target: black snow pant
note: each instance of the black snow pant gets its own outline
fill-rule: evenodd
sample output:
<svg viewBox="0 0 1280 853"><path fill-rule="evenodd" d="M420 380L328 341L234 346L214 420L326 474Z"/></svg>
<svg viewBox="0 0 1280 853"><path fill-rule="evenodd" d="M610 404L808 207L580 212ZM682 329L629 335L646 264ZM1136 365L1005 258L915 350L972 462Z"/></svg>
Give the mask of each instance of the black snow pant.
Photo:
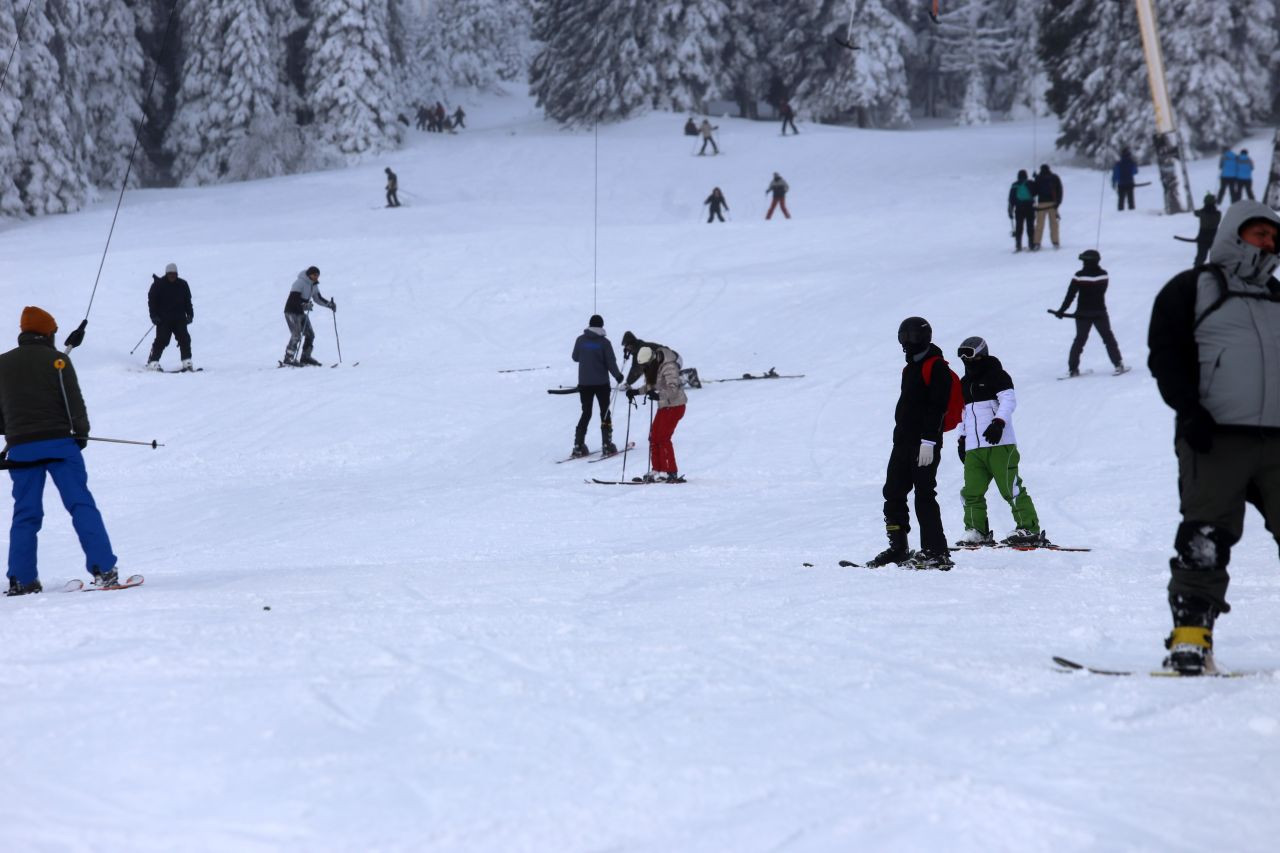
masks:
<svg viewBox="0 0 1280 853"><path fill-rule="evenodd" d="M1098 316L1076 317L1076 336L1071 346L1068 361L1069 371L1078 371L1080 358L1092 328L1096 328L1103 341L1113 366L1118 367L1122 364L1122 357L1117 343L1111 329L1108 315L1104 314Z"/></svg>
<svg viewBox="0 0 1280 853"><path fill-rule="evenodd" d="M187 327L187 323L183 320L174 321L162 319L156 323L156 335L150 352L149 361L158 362L163 352L167 347L172 339L176 339L182 360L191 360L191 340Z"/></svg>
<svg viewBox="0 0 1280 853"><path fill-rule="evenodd" d="M949 546L943 528L940 509L936 498L937 472L942 454L942 442L936 444L934 459L930 466L918 466L919 442L894 444L890 455L883 492L884 502L884 518L891 542L906 544L906 535L911 529L907 497L913 490L916 517L920 527L920 543L923 550L946 555Z"/></svg>
<svg viewBox="0 0 1280 853"><path fill-rule="evenodd" d="M788 126L790 126L792 132L798 134L798 130L795 125L793 116L787 115L789 116L784 117L782 124L782 135L786 135Z"/></svg>
<svg viewBox="0 0 1280 853"><path fill-rule="evenodd" d="M612 431L611 414L609 409L610 385L578 386L582 410L581 416L576 428L575 437L575 444L584 444L586 433L593 411L593 405L598 403L601 414L601 422L602 440L605 445L612 441Z"/></svg>
<svg viewBox="0 0 1280 853"><path fill-rule="evenodd" d="M1204 264L1207 258L1212 245L1212 237L1207 241L1197 241L1197 250L1193 266L1198 267Z"/></svg>
<svg viewBox="0 0 1280 853"><path fill-rule="evenodd" d="M1117 192L1117 210L1124 210L1127 202L1129 211L1135 209L1134 198L1134 185L1129 184L1127 185L1121 185L1116 188Z"/></svg>
<svg viewBox="0 0 1280 853"><path fill-rule="evenodd" d="M308 315L304 313L292 313L286 312L285 317L290 333L290 338L286 348L285 361L295 361L301 358L309 358L312 353L315 334ZM297 352L301 343L301 355Z"/></svg>
<svg viewBox="0 0 1280 853"><path fill-rule="evenodd" d="M1013 232L1016 248L1021 251L1023 234L1025 233L1029 249L1034 246L1033 226L1034 220L1034 206L1030 203L1020 203L1015 206L1015 222Z"/></svg>
<svg viewBox="0 0 1280 853"><path fill-rule="evenodd" d="M699 152L700 155L705 154L706 148L709 143L712 146L714 154L718 154L718 146L713 138L708 136L703 139L703 143Z"/></svg>
<svg viewBox="0 0 1280 853"><path fill-rule="evenodd" d="M397 207L401 205L398 199L397 190L393 189L390 189L386 191L387 207Z"/></svg>
<svg viewBox="0 0 1280 853"><path fill-rule="evenodd" d="M710 223L717 219L722 223L725 221L720 208L713 205L710 209L709 216L707 222Z"/></svg>

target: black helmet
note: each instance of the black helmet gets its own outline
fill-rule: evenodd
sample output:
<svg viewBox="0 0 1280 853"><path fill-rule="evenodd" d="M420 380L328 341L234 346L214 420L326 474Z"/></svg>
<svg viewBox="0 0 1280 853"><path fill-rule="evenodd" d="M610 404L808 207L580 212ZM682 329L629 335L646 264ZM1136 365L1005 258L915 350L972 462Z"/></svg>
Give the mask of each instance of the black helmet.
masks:
<svg viewBox="0 0 1280 853"><path fill-rule="evenodd" d="M989 354L987 344L983 338L976 336L972 336L964 340L958 347L957 353L960 358L965 360L985 357Z"/></svg>
<svg viewBox="0 0 1280 853"><path fill-rule="evenodd" d="M903 348L904 352L915 352L925 348L931 343L932 335L931 325L922 317L910 317L901 322L898 332L898 341Z"/></svg>
<svg viewBox="0 0 1280 853"><path fill-rule="evenodd" d="M313 265L309 267L306 271L306 276L315 275L319 276L320 272L319 268Z"/></svg>
<svg viewBox="0 0 1280 853"><path fill-rule="evenodd" d="M1095 264L1100 262L1101 256L1097 250L1089 249L1081 253L1077 258L1087 264Z"/></svg>

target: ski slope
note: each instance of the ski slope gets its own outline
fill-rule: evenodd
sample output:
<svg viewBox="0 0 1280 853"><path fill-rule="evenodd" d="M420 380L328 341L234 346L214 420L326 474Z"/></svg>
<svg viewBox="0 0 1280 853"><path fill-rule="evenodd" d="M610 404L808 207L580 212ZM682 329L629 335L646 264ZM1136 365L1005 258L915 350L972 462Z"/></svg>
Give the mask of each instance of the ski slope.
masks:
<svg viewBox="0 0 1280 853"><path fill-rule="evenodd" d="M1169 623L1164 588L1177 514L1171 418L1144 367L1147 314L1158 287L1193 259L1194 218L1160 216L1158 186L1138 190L1139 211L1118 213L1104 175L1053 156L1047 123L882 132L802 125L799 137L780 138L776 124L720 119L721 157L696 157L679 115L657 114L584 134L541 122L523 97L469 105L470 130L454 136L415 134L405 150L358 168L213 188L134 191L127 194L76 363L96 435L163 442L161 450L97 444L87 452L91 483L125 572L146 574L143 588L105 595L51 594L4 600L0 620L0 848L10 851L911 851L1272 851L1280 832L1280 677L1186 681L1058 674L1050 655L1145 672L1159 664ZM951 573L838 568L884 547L880 492L902 360L895 329L910 314L927 316L948 356L965 336L983 335L1017 382L1023 475L1050 538L1091 553L959 553ZM714 384L692 392L674 444L686 487L609 488L582 481L622 474L622 460L552 464L570 451L578 402L544 389L576 383L572 341L597 311L616 346L625 329L672 346L707 379L777 368L805 379ZM115 202L109 198L77 215L6 224L0 234L0 319L40 304L69 332L84 314ZM1280 577L1274 543L1253 511L1232 562L1231 612L1216 629L1219 662L1243 670L1280 668ZM1097 243L1112 279L1108 305L1130 374L1113 378L1099 339L1084 351L1091 378L1059 383L1074 325L1052 318L1082 250ZM195 375L143 374L146 288L172 259L195 293ZM275 370L288 336L281 312L289 283L309 263L321 267L321 292L337 298L342 367ZM1013 255L1004 206L1016 170L1048 161L1064 177L1063 250ZM84 574L71 526L50 488L40 565L46 587ZM949 434L939 478L948 536L960 535L960 469ZM617 405L616 433L640 442L625 472L644 472L648 411ZM772 171L789 180L792 220L763 221ZM333 319L317 308L317 357L338 361ZM733 219L707 226L701 202L718 185ZM404 209L382 209L383 166L399 173ZM1209 160L1191 166L1197 198L1218 183ZM1013 522L993 489L992 522L1002 536Z"/></svg>

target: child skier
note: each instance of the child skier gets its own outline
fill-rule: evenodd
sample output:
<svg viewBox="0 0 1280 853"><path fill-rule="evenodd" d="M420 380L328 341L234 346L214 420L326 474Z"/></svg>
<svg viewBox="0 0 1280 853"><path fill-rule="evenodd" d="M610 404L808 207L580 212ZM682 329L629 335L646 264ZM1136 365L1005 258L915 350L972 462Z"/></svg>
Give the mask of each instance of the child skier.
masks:
<svg viewBox="0 0 1280 853"><path fill-rule="evenodd" d="M719 187L715 187L709 196L704 201L704 205L709 205L709 214L707 222L709 223L718 218L721 223L725 222L724 218L722 214L722 210L727 211L729 207L726 199Z"/></svg>

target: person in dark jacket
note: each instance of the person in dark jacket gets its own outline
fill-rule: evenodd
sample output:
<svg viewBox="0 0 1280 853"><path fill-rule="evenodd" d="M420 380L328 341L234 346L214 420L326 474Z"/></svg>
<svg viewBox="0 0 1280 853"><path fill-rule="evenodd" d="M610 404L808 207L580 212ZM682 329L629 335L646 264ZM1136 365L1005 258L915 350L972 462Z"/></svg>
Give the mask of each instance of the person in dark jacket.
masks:
<svg viewBox="0 0 1280 853"><path fill-rule="evenodd" d="M312 357L314 341L314 330L308 316L315 302L336 313L336 299L326 299L320 294L318 282L320 271L317 267L311 266L299 274L291 287L284 308L284 312L290 335L282 365L293 366L320 366L320 362ZM299 358L299 345L302 349Z"/></svg>
<svg viewBox="0 0 1280 853"><path fill-rule="evenodd" d="M156 329L156 335L151 349L146 368L157 371L161 371L160 357L172 338L177 339L183 372L193 371L191 344L188 326L195 319L191 293L188 282L179 277L176 264L168 263L163 278L154 276L148 295L148 305L150 318Z"/></svg>
<svg viewBox="0 0 1280 853"><path fill-rule="evenodd" d="M398 199L398 179L396 174L388 166L384 170L386 177L386 195L387 207L397 207L401 205Z"/></svg>
<svg viewBox="0 0 1280 853"><path fill-rule="evenodd" d="M117 585L117 562L100 513L87 486L87 475L81 450L86 446L90 425L75 371L68 357L58 352L53 339L58 327L53 317L38 307L28 306L22 311L18 347L0 356L0 431L4 432L6 444L0 465L8 469L13 484L14 510L9 539L7 596L42 592L37 563L37 541L43 518L43 492L46 474L52 479L69 513L86 559L86 567L100 588Z"/></svg>
<svg viewBox="0 0 1280 853"><path fill-rule="evenodd" d="M571 356L579 368L578 387L582 410L576 429L572 457L585 456L590 452L584 442L595 402L599 405L601 416L602 453L606 457L619 452L612 440L612 427L610 407L610 375L618 383L623 382L623 375L617 365L616 358L611 342L606 337L603 320L600 315L592 315L589 319L589 325L576 340Z"/></svg>
<svg viewBox="0 0 1280 853"><path fill-rule="evenodd" d="M1112 167L1111 184L1117 193L1117 210L1124 210L1126 201L1130 210L1134 210L1134 195L1135 177L1138 171L1138 167L1129 149L1126 148L1122 150L1119 160Z"/></svg>
<svg viewBox="0 0 1280 853"><path fill-rule="evenodd" d="M1008 196L1008 215L1012 222L1012 229L1015 242L1015 252L1022 252L1022 237L1025 232L1029 248L1035 248L1032 226L1034 215L1034 206L1035 190L1028 178L1026 170L1019 170L1016 181L1011 184Z"/></svg>
<svg viewBox="0 0 1280 853"><path fill-rule="evenodd" d="M452 116L452 124L454 128L460 128L465 129L465 124L464 122L466 114L460 104L456 109Z"/></svg>
<svg viewBox="0 0 1280 853"><path fill-rule="evenodd" d="M1035 241L1032 248L1038 250L1042 244L1045 221L1049 221L1051 241L1055 249L1060 247L1058 210L1063 200L1063 187L1060 177L1051 171L1048 164L1042 164L1033 183L1033 189L1036 197L1035 208Z"/></svg>
<svg viewBox="0 0 1280 853"><path fill-rule="evenodd" d="M890 546L868 562L868 566L882 566L890 563L908 564L914 567L947 570L953 566L936 496L936 481L942 445L943 423L951 393L952 375L938 347L932 343L932 330L925 318L909 317L901 323L897 337L907 360L902 372L900 395L896 408L892 447L883 490L885 524ZM921 551L913 556L908 546L910 524L907 497L914 489L916 517L920 528ZM930 364L929 379L925 378L925 364Z"/></svg>
<svg viewBox="0 0 1280 853"><path fill-rule="evenodd" d="M699 135L699 128L693 117L691 115L684 126L684 136L691 136L695 137Z"/></svg>
<svg viewBox="0 0 1280 853"><path fill-rule="evenodd" d="M1193 266L1198 267L1204 264L1215 238L1221 219L1222 214L1216 205L1216 196L1212 193L1207 193L1204 197L1202 209L1193 212L1199 220L1199 228L1196 239L1197 250Z"/></svg>
<svg viewBox="0 0 1280 853"><path fill-rule="evenodd" d="M1251 200L1255 200L1252 184L1254 164L1246 149L1242 148L1237 156L1235 190L1232 198L1233 202L1238 201L1245 195Z"/></svg>
<svg viewBox="0 0 1280 853"><path fill-rule="evenodd" d="M790 125L792 132L798 135L798 130L794 122L795 112L788 100L783 100L779 106L779 113L782 119L782 126L781 130L783 136L787 135L787 129Z"/></svg>
<svg viewBox="0 0 1280 853"><path fill-rule="evenodd" d="M1103 341L1117 376L1129 370L1124 364L1117 342L1111 329L1104 296L1109 285L1109 274L1100 265L1100 253L1091 249L1078 255L1083 264L1081 269L1073 276L1062 304L1054 314L1060 319L1064 317L1073 300L1079 299L1075 313L1076 335L1070 348L1068 360L1068 376L1075 377L1079 375L1079 362L1091 330L1096 328Z"/></svg>
<svg viewBox="0 0 1280 853"><path fill-rule="evenodd" d="M1230 611L1227 600L1229 552L1242 535L1246 503L1252 503L1264 516L1268 530L1280 543L1280 394L1275 393L1280 370L1280 283L1273 277L1279 265L1280 216L1265 204L1245 200L1232 205L1225 214L1210 253L1208 268L1183 271L1168 282L1154 300L1149 331L1149 365L1165 403L1175 411L1175 448L1178 460L1181 521L1175 537L1168 596L1173 622L1164 666L1185 676L1214 672L1212 633L1217 616Z"/></svg>
<svg viewBox="0 0 1280 853"><path fill-rule="evenodd" d="M780 174L774 171L772 179L766 190L766 194L771 194L772 199L766 214L766 220L770 220L775 210L780 208L786 219L791 219L786 203L786 196L789 191L789 185Z"/></svg>
<svg viewBox="0 0 1280 853"><path fill-rule="evenodd" d="M717 218L723 223L725 221L721 211L730 209L720 188L716 186L706 200L704 200L704 205L709 205L709 214L707 222L710 223Z"/></svg>

